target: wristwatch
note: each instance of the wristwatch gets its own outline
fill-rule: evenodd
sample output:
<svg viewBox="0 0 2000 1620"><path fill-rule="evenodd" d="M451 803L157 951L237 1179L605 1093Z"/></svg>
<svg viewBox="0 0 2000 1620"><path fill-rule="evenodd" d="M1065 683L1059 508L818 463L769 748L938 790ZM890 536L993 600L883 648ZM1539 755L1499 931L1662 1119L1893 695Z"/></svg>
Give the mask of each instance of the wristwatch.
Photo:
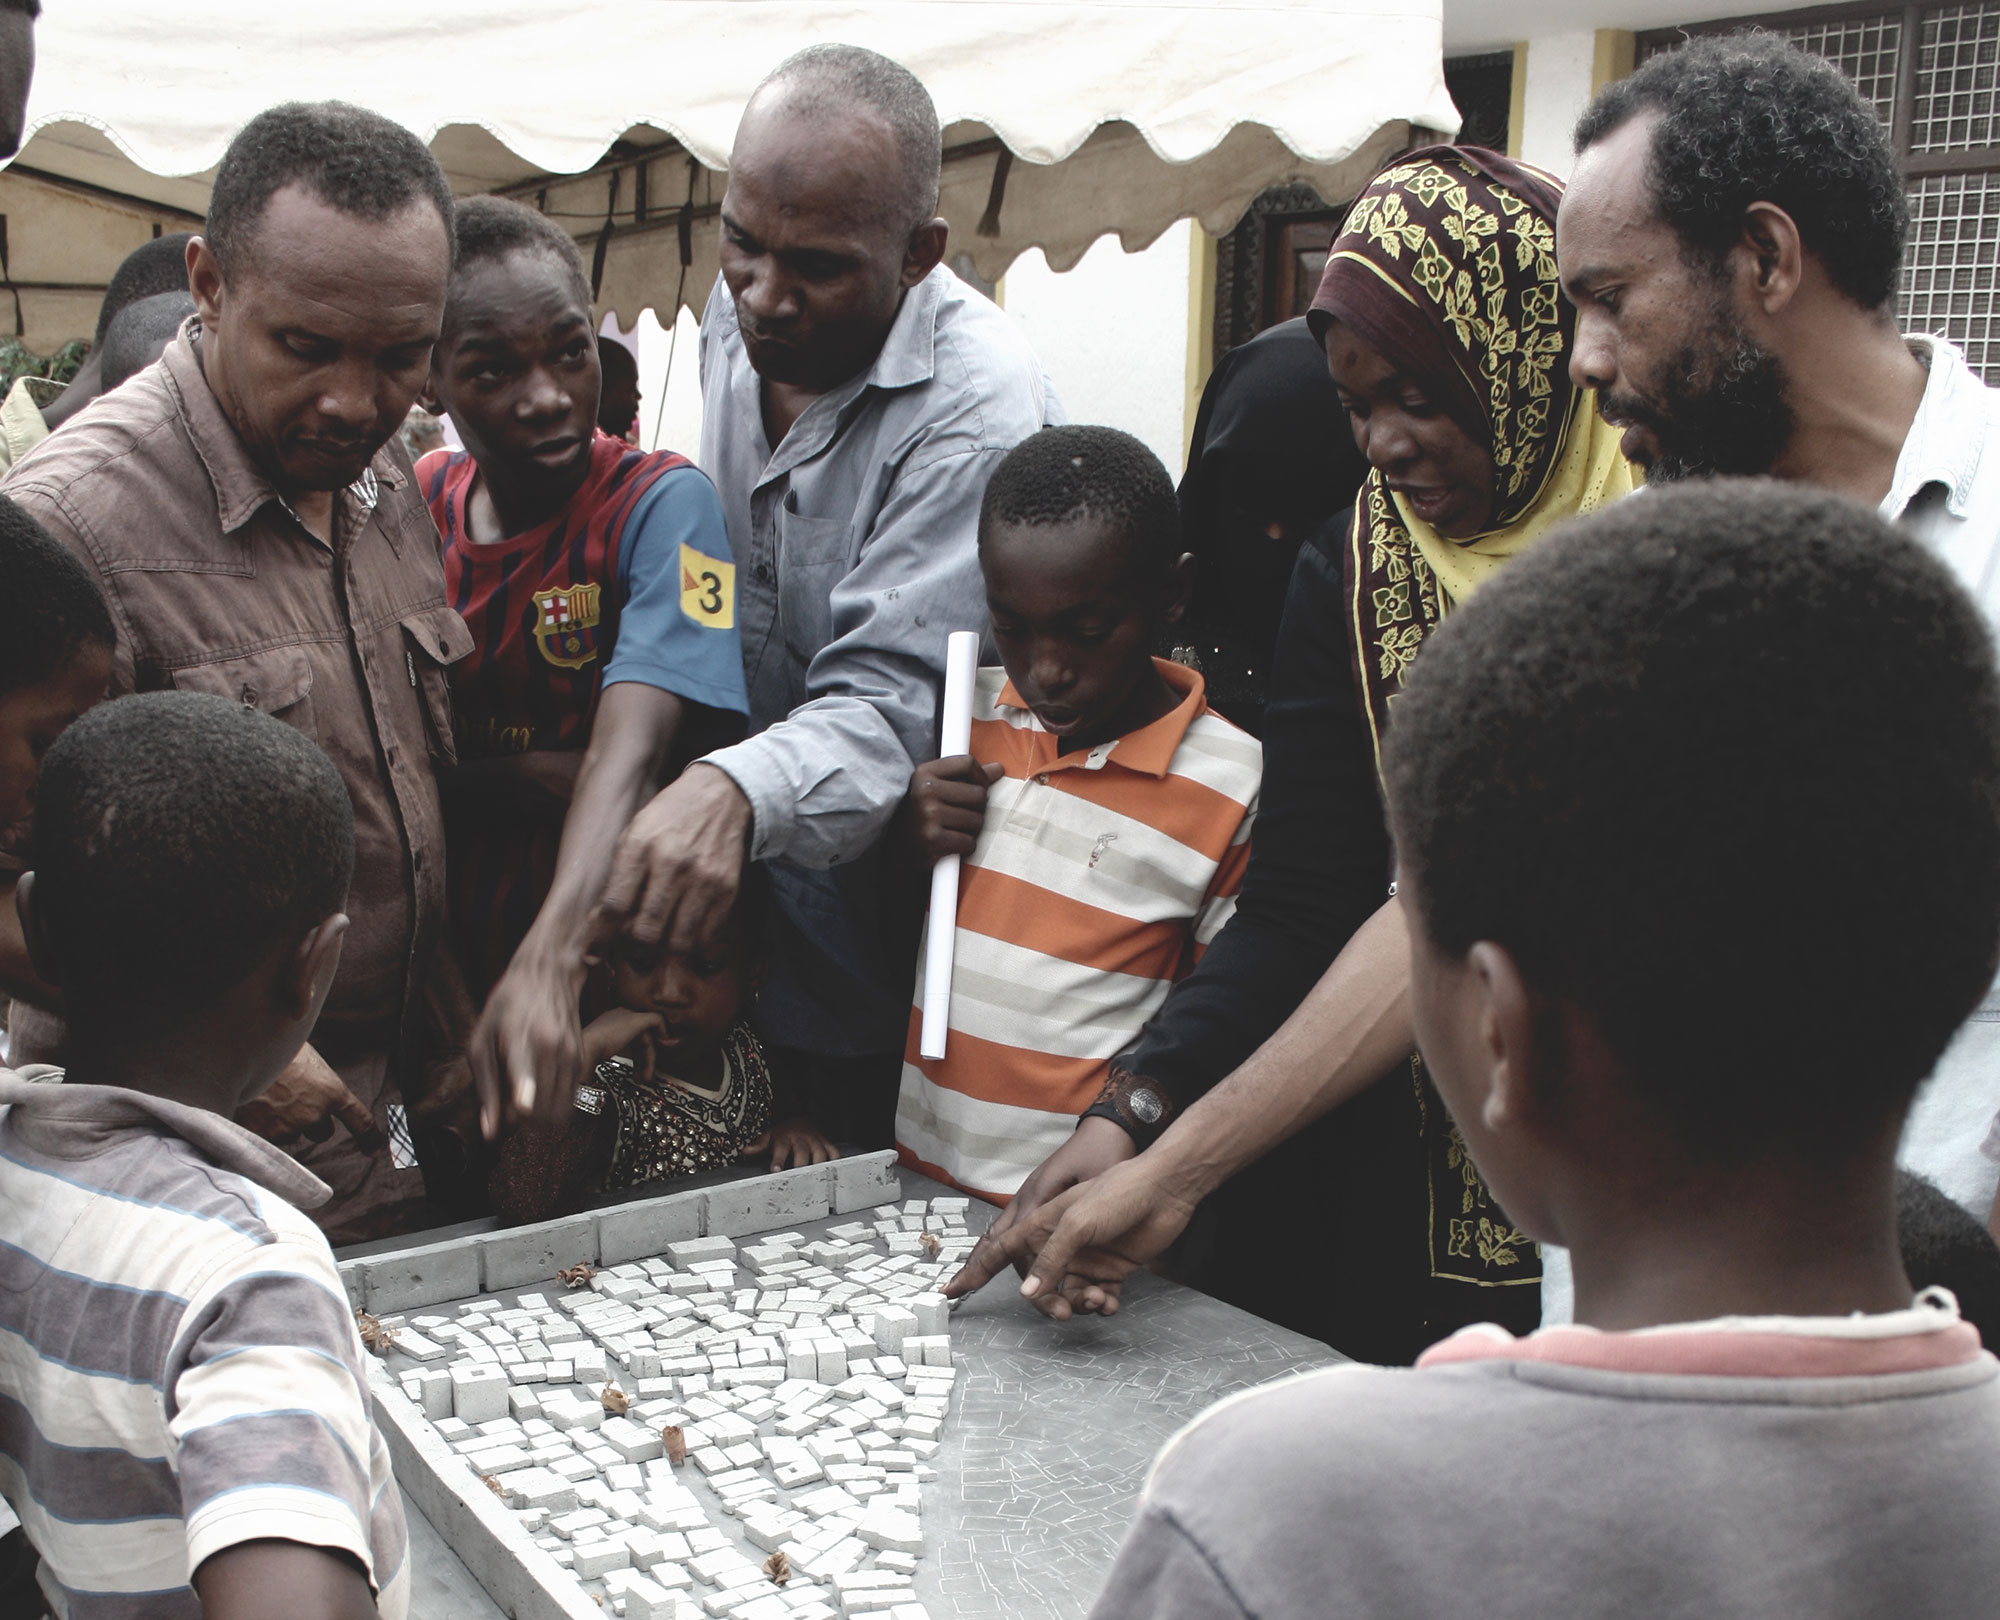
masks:
<svg viewBox="0 0 2000 1620"><path fill-rule="evenodd" d="M1177 1111L1170 1097L1158 1084L1114 1062L1101 1093L1082 1117L1100 1117L1112 1119L1128 1132L1142 1151L1151 1145L1166 1128Z"/></svg>

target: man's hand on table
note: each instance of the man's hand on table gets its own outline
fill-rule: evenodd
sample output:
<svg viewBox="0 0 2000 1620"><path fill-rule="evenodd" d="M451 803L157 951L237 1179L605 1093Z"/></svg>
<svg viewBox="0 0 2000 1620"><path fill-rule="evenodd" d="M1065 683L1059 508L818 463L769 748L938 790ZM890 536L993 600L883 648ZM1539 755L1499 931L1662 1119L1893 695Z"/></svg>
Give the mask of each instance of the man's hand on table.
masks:
<svg viewBox="0 0 2000 1620"><path fill-rule="evenodd" d="M361 1152L372 1156L387 1148L387 1140L368 1109L310 1044L306 1044L270 1087L238 1108L236 1122L276 1145L286 1145L302 1138L319 1143L331 1138L336 1119L352 1133Z"/></svg>
<svg viewBox="0 0 2000 1620"><path fill-rule="evenodd" d="M1053 1320L1066 1320L1076 1313L1112 1314L1119 1308L1123 1279L1164 1252L1188 1225L1198 1199L1181 1190L1153 1154L1126 1159L1049 1197L1030 1213L990 1228L959 1273L943 1287L948 1298L976 1292L1008 1265L1027 1268L1020 1292ZM1083 1121L1104 1125L1125 1135L1113 1121Z"/></svg>
<svg viewBox="0 0 2000 1620"><path fill-rule="evenodd" d="M1047 1201L1135 1156L1138 1147L1129 1133L1114 1121L1094 1116L1080 1119L1071 1137L1030 1174L981 1240L1000 1241L1017 1225L1038 1211ZM1025 1261L1016 1267L1025 1276Z"/></svg>
<svg viewBox="0 0 2000 1620"><path fill-rule="evenodd" d="M594 934L600 938L621 930L645 945L664 941L670 952L687 953L718 940L735 905L752 821L751 804L731 777L717 767L697 762L641 809L620 837L597 913Z"/></svg>

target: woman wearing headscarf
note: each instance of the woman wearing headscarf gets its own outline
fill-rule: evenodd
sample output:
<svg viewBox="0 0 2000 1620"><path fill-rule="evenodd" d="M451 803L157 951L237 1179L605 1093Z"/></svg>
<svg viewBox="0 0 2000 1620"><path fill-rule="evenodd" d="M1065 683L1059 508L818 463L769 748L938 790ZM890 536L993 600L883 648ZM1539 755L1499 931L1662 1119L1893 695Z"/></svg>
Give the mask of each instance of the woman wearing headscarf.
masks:
<svg viewBox="0 0 2000 1620"><path fill-rule="evenodd" d="M1552 236L1561 184L1542 172L1477 148L1442 147L1412 155L1379 177L1355 204L1337 240L1307 320L1324 350L1357 443L1372 465L1347 532L1342 560L1357 681L1376 754L1392 698L1429 632L1488 576L1558 523L1632 491L1635 478L1589 394L1567 378L1575 312L1561 295Z"/></svg>
<svg viewBox="0 0 2000 1620"><path fill-rule="evenodd" d="M1302 317L1269 328L1227 352L1204 387L1179 494L1184 549L1197 558L1200 587L1183 621L1156 651L1202 671L1210 704L1235 723L1261 738L1279 622L1299 547L1330 520L1339 529L1368 468L1347 427L1321 344Z"/></svg>
<svg viewBox="0 0 2000 1620"><path fill-rule="evenodd" d="M1038 1250L1065 1275L1052 1315L1112 1305L1111 1282L1166 1248L1204 1198L1179 1260L1196 1285L1369 1361L1402 1362L1470 1320L1532 1330L1540 1316L1538 1253L1491 1199L1415 1053L1408 1004L1408 942L1396 904L1376 763L1397 690L1431 630L1490 575L1558 523L1631 491L1635 478L1589 395L1568 380L1573 318L1557 283L1553 224L1561 186L1549 175L1482 149L1441 146L1405 155L1372 182L1347 217L1309 317L1370 470L1343 530L1302 547L1288 590L1265 718L1265 780L1250 866L1235 915L1113 1071L1104 1096L1016 1198L966 1279Z"/></svg>

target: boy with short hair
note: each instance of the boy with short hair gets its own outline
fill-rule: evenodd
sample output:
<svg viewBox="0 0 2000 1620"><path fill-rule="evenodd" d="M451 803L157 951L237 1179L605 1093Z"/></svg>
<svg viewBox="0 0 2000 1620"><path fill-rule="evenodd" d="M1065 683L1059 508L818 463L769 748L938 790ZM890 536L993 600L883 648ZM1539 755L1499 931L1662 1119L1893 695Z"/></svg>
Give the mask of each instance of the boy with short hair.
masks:
<svg viewBox="0 0 2000 1620"><path fill-rule="evenodd" d="M105 604L87 568L14 502L0 495L0 598L9 604L9 634L0 641L0 829L11 828L28 815L42 758L66 725L102 699L110 677L115 631Z"/></svg>
<svg viewBox="0 0 2000 1620"><path fill-rule="evenodd" d="M926 763L915 772L906 804L923 857L963 856L946 1057L920 1055L922 969L908 1036L896 1123L902 1161L983 1197L1005 1202L1106 1088L1111 1064L1231 915L1246 863L1262 768L1259 743L1208 708L1198 672L1149 656L1158 628L1183 616L1194 560L1181 552L1178 504L1165 468L1136 438L1106 427L1046 428L1019 444L997 466L982 500L978 548L994 638L1004 665L979 671L970 754Z"/></svg>
<svg viewBox="0 0 2000 1620"><path fill-rule="evenodd" d="M447 598L472 631L474 651L450 670L460 766L445 780L452 935L477 999L497 980L534 919L553 878L561 830L600 701L621 686L617 699L671 711L665 734L705 729L748 711L733 603L734 568L720 501L705 475L679 454L641 451L598 430L603 353L593 327L588 275L573 237L534 209L498 197L469 197L454 210L455 262L425 405L450 414L466 448L426 455L417 476L442 536Z"/></svg>
<svg viewBox="0 0 2000 1620"><path fill-rule="evenodd" d="M150 693L99 707L67 730L46 757L34 818L36 868L20 880L17 898L37 968L63 991L69 1023L69 1070L0 1075L0 1273L0 1487L42 1557L41 1582L58 1614L229 1620L403 1615L408 1593L404 1520L386 1449L373 1424L357 1327L325 1237L299 1209L328 1197L326 1184L229 1117L284 1070L311 1031L338 967L354 853L353 811L338 771L302 733L243 704L192 693Z"/></svg>
<svg viewBox="0 0 2000 1620"><path fill-rule="evenodd" d="M1933 1617L1989 1613L2000 1584L2000 1368L1942 1290L1913 1297L1897 1245L1895 1144L1914 1091L1991 978L2000 949L2000 685L1982 616L1939 564L1858 504L1777 484L1681 486L1605 510L1521 556L1439 631L1400 696L1384 759L1419 1041L1440 1091L1495 1196L1529 1234L1572 1250L1578 1322L1517 1339L1490 1325L1465 1329L1426 1353L1415 1372L1346 1366L1263 1387L1215 1407L1167 1446L1095 1615L1123 1617L1487 1616Z"/></svg>
<svg viewBox="0 0 2000 1620"><path fill-rule="evenodd" d="M9 604L9 633L0 643L0 996L19 997L51 1010L60 1005L60 995L39 979L28 959L12 899L13 886L23 868L35 785L44 755L66 726L103 699L110 678L115 632L108 609L86 566L10 499L0 495L0 600Z"/></svg>

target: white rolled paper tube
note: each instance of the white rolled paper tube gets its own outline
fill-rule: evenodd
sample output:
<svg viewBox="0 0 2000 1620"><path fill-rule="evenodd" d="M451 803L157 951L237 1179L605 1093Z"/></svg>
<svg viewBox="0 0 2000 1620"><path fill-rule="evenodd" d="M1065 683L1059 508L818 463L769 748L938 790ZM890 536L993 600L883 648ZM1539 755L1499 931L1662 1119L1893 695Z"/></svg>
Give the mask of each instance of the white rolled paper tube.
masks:
<svg viewBox="0 0 2000 1620"><path fill-rule="evenodd" d="M933 869L926 951L920 1055L936 1061L945 1056L956 923L956 909L961 861L957 854L939 858ZM959 631L950 633L946 654L939 757L964 754L969 747L972 705L980 639L977 632Z"/></svg>

